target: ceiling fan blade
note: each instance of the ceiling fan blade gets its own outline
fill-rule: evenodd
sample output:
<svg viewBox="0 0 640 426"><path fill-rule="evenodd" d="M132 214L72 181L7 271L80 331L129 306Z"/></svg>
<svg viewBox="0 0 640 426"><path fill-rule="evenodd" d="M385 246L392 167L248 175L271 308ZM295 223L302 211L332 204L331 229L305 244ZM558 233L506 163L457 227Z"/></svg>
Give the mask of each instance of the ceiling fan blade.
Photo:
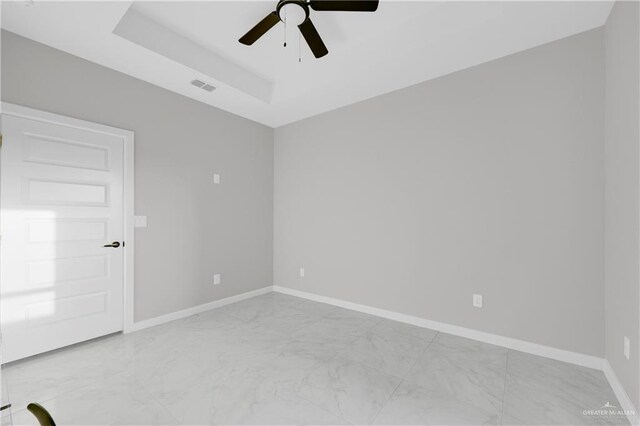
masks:
<svg viewBox="0 0 640 426"><path fill-rule="evenodd" d="M261 37L269 30L280 21L278 14L274 11L268 15L263 19L243 36L239 40L240 43L247 45L251 45Z"/></svg>
<svg viewBox="0 0 640 426"><path fill-rule="evenodd" d="M343 11L366 12L373 12L377 10L379 2L379 0L310 0L310 7L317 11Z"/></svg>
<svg viewBox="0 0 640 426"><path fill-rule="evenodd" d="M328 52L328 51L325 45L315 27L310 19L306 19L303 23L298 26L302 34L310 48L316 58L324 57Z"/></svg>

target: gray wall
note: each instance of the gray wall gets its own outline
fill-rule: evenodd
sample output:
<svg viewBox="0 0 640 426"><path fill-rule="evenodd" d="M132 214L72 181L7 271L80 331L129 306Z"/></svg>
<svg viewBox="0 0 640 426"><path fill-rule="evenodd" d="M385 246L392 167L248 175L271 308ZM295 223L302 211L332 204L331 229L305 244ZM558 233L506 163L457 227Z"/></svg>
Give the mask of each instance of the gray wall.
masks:
<svg viewBox="0 0 640 426"><path fill-rule="evenodd" d="M592 355L604 356L604 198L603 185L604 91L604 36L601 28L276 129L275 140L274 284ZM472 293L484 294L485 308L472 308ZM299 278L299 267L306 267L306 277Z"/></svg>
<svg viewBox="0 0 640 426"><path fill-rule="evenodd" d="M139 321L272 284L273 218L273 133L272 129L181 96L117 72L7 32L2 33L2 99L8 102L135 131L135 192L136 214L148 216L149 228L136 230L135 319ZM222 285L213 287L213 273L222 273ZM213 172L221 173L221 185L213 185Z"/></svg>
<svg viewBox="0 0 640 426"><path fill-rule="evenodd" d="M623 2L617 1L605 26L606 50L605 71L606 77L605 86L606 90L605 189L606 196L605 223L606 260L605 267L606 356L636 407L640 409L640 359L639 355L640 323L640 240L640 211L639 207L640 183L639 163L640 159L640 130L639 126L640 112L640 64L640 32L639 28L640 8L638 2ZM623 355L623 338L626 334L631 339L631 359L627 360Z"/></svg>
<svg viewBox="0 0 640 426"><path fill-rule="evenodd" d="M272 284L280 285L598 356L604 356L604 163L604 30L595 30L277 129L275 148L275 218L273 197L273 131L266 127L191 100L10 33L2 32L2 100L136 131L136 211L149 217L149 228L136 230L136 317L138 321ZM638 146L630 142L638 130L616 106L631 101L624 85L630 77L628 50L635 47L615 40L633 30L628 17L617 5L606 28L607 98L607 356L625 384L637 402L638 302L638 199ZM621 333L631 334L635 361L621 360ZM471 307L471 293L485 294L485 309ZM215 288L210 284L214 272L223 273L223 284ZM222 174L222 186L212 186L212 173ZM298 268L306 267L306 278L298 277Z"/></svg>

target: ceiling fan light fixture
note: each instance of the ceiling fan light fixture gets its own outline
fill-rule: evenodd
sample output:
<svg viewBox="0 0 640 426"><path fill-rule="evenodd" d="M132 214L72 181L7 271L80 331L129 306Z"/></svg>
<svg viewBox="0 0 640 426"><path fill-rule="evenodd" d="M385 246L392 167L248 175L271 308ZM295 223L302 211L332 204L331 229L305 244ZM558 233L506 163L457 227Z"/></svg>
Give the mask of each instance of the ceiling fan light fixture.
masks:
<svg viewBox="0 0 640 426"><path fill-rule="evenodd" d="M293 25L297 26L303 23L308 17L309 12L306 4L300 1L296 0L291 0L289 1L285 0L280 2L277 9L278 16L282 22L284 22L289 25Z"/></svg>
<svg viewBox="0 0 640 426"><path fill-rule="evenodd" d="M238 40L242 44L249 46L253 44L272 28L280 22L297 27L304 38L315 57L320 58L328 54L328 50L309 16L310 8L317 11L375 12L378 7L379 0L279 0L275 10L260 21ZM284 46L286 47L286 34Z"/></svg>

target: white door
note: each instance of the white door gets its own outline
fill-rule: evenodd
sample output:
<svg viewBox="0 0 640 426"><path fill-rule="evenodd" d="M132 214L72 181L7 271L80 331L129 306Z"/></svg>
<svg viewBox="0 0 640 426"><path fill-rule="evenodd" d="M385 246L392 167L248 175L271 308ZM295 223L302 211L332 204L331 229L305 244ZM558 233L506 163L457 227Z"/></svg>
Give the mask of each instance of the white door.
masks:
<svg viewBox="0 0 640 426"><path fill-rule="evenodd" d="M113 135L48 121L2 114L3 145L0 151L0 205L1 209L0 292L0 315L2 334L2 363L7 362L122 330L123 326L123 268L124 262L123 233L123 138ZM114 242L121 244L118 248L104 246Z"/></svg>

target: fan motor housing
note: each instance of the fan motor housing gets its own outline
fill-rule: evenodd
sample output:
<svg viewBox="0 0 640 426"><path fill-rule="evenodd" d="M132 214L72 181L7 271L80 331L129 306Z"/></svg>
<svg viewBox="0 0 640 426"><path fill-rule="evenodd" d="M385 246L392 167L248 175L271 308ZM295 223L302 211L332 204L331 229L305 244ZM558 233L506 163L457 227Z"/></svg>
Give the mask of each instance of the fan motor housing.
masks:
<svg viewBox="0 0 640 426"><path fill-rule="evenodd" d="M285 22L284 12L288 9L292 9L294 5L300 8L304 13L304 18L300 22L296 22L295 25L299 25L306 21L309 17L309 8L305 0L279 0L276 9L278 16L282 22Z"/></svg>

